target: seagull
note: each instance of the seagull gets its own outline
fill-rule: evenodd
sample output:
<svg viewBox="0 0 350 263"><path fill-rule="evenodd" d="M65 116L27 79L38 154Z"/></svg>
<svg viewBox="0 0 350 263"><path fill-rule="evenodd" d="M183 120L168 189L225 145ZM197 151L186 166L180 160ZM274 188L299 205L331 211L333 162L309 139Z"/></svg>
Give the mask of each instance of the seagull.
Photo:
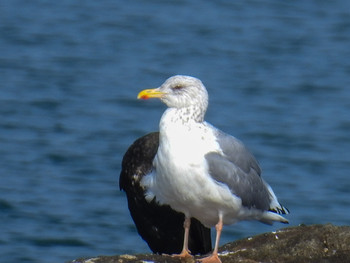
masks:
<svg viewBox="0 0 350 263"><path fill-rule="evenodd" d="M138 95L138 99L158 98L168 107L162 115L159 125L159 146L153 161L152 171L141 179L141 184L147 189L146 196L147 201L155 200L161 204L169 205L173 209L184 214L184 238L182 252L174 256L182 258L192 257L188 248L188 239L191 222L191 217L198 219L205 227L215 227L216 231L215 247L211 255L199 260L205 263L212 262L221 262L218 256L218 248L223 225L228 225L244 220L257 220L270 225L275 221L283 223L289 223L281 214L286 214L290 211L279 203L272 189L261 177L261 170L257 161L241 141L234 137L225 133L204 120L205 115L208 105L208 94L206 88L200 80L191 76L177 75L166 80L159 88L142 90Z"/></svg>
<svg viewBox="0 0 350 263"><path fill-rule="evenodd" d="M121 170L119 180L119 185L121 190L125 191L127 198L129 210L139 234L147 243L153 253L162 254L171 254L180 253L182 248L184 231L183 225L184 219L184 214L174 211L169 205L161 205L156 202L147 202L145 198L145 192L148 190L140 184L141 179L152 169L152 162L157 151L159 142L159 132L152 132L137 139L128 149L123 157ZM195 254L205 254L210 252L212 248L210 228L205 228L197 219L191 218L191 227L189 235L189 249Z"/></svg>

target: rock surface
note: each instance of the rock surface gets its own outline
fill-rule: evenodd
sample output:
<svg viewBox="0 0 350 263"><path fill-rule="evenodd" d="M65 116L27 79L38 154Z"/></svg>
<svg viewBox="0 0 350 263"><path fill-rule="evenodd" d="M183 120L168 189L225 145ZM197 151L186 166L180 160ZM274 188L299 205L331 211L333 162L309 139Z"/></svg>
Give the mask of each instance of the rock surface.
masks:
<svg viewBox="0 0 350 263"><path fill-rule="evenodd" d="M276 232L266 233L226 244L219 249L219 256L223 263L235 262L248 263L264 262L277 263L288 263L292 262L305 263L339 263L350 262L350 226L336 226L328 224L326 225L317 225L292 227L284 228ZM71 263L110 263L143 262L178 263L182 261L167 255L143 254L133 255L101 256L94 258L82 258L71 261ZM193 259L189 259L186 263L195 262L199 257Z"/></svg>

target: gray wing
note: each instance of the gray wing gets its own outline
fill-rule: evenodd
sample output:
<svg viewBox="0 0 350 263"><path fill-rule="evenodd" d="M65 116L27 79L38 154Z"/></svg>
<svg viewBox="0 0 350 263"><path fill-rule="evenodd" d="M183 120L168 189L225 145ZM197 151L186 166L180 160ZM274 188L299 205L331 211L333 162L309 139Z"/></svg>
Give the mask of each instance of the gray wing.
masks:
<svg viewBox="0 0 350 263"><path fill-rule="evenodd" d="M269 192L264 182L260 176L261 170L256 160L253 156L239 140L220 131L217 131L217 140L223 152L223 155L216 152L209 152L205 157L208 164L209 172L213 179L222 184L227 185L231 192L241 198L243 207L254 208L262 210L269 210L270 202L270 197Z"/></svg>
<svg viewBox="0 0 350 263"><path fill-rule="evenodd" d="M256 159L244 145L241 141L232 136L225 133L219 130L215 130L215 134L218 142L223 153L225 158L232 162L242 170L247 173L253 168L260 177L261 169Z"/></svg>

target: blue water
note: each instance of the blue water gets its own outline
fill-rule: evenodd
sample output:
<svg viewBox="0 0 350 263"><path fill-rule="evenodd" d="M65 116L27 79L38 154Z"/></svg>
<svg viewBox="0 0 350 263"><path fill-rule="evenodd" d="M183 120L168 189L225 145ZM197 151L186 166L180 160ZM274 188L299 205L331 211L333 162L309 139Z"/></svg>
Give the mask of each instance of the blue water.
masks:
<svg viewBox="0 0 350 263"><path fill-rule="evenodd" d="M288 217L292 226L300 224L331 223L338 225L350 225L350 114L350 2L346 0L326 1L295 1L286 3L282 1L158 1L77 1L3 0L0 5L0 246L1 262L42 263L64 262L80 257L149 252L148 247L137 234L127 208L125 195L118 187L121 159L128 146L137 138L157 128L159 119L165 108L159 101L136 101L136 95L141 89L159 86L168 77L175 74L193 75L201 79L207 87L210 97L207 120L221 129L243 140L258 159L263 169L263 176L273 187L281 202L292 211ZM280 223L271 227L255 222L245 222L225 227L221 244L244 237L281 228Z"/></svg>

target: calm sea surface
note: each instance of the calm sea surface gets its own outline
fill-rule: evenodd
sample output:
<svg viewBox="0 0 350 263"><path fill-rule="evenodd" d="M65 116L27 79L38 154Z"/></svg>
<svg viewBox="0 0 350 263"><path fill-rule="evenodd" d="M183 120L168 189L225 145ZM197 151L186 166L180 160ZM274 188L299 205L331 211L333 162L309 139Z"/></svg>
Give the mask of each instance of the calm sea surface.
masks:
<svg viewBox="0 0 350 263"><path fill-rule="evenodd" d="M207 121L244 141L258 159L263 169L263 177L271 184L282 203L291 210L289 217L292 226L300 224L330 223L350 226L350 0L323 1L228 1L126 1L93 0L79 1L3 0L0 5L0 246L1 263L50 263L63 262L80 257L149 252L147 245L137 234L127 208L125 194L119 191L118 182L122 157L128 146L137 138L151 131L157 130L160 117L165 108L159 101L136 101L136 95L141 89L159 86L169 76L177 74L193 75L201 79L207 87L210 97ZM243 222L232 226L225 227L221 244L252 235L285 227L277 223L273 227L254 222Z"/></svg>

